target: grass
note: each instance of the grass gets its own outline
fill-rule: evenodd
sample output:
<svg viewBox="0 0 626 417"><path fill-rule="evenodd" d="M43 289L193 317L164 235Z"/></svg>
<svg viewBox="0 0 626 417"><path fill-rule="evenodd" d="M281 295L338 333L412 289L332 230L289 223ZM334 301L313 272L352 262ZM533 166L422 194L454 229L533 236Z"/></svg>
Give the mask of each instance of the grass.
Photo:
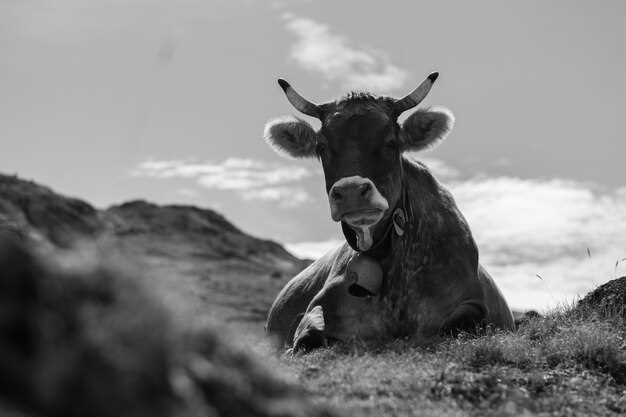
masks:
<svg viewBox="0 0 626 417"><path fill-rule="evenodd" d="M538 416L559 415L587 415L591 416L622 415L626 412L626 330L622 316L602 317L587 309L569 307L527 321L515 332L500 332L487 329L477 336L464 335L428 349L416 347L409 340L392 342L373 351L364 346L346 347L338 346L303 355L284 355L282 361L290 374L297 379L318 402L328 403L359 416L449 416L466 415L489 416L514 415Z"/></svg>

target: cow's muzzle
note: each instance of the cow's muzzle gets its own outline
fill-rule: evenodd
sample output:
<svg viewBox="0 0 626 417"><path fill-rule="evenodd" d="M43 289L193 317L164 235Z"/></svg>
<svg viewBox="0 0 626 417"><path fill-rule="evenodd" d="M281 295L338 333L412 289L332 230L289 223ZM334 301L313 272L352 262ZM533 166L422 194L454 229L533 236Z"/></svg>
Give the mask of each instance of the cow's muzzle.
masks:
<svg viewBox="0 0 626 417"><path fill-rule="evenodd" d="M342 220L354 225L369 225L377 222L388 208L388 203L371 180L360 176L352 176L343 178L334 183L328 192L332 220L337 221Z"/></svg>
<svg viewBox="0 0 626 417"><path fill-rule="evenodd" d="M331 211L331 216L334 221L341 221L349 225L356 234L358 249L364 252L373 246L373 234L374 228L384 217L389 207L388 201L380 192L371 180L360 176L353 176L340 179L329 189L329 199Z"/></svg>
<svg viewBox="0 0 626 417"><path fill-rule="evenodd" d="M293 352L304 351L309 351L318 348L328 346L328 339L325 335L325 327L324 313L322 307L318 305L305 314L302 318L294 334L293 347Z"/></svg>

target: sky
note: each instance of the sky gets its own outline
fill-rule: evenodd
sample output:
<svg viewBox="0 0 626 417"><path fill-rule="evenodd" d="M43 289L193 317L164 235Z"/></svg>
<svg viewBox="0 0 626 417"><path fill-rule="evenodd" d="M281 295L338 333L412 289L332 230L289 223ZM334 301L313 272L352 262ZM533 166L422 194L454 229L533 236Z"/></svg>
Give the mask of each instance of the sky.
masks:
<svg viewBox="0 0 626 417"><path fill-rule="evenodd" d="M216 209L244 231L284 243L297 255L314 257L341 241L338 225L331 221L321 170L316 161L288 160L276 155L262 140L263 125L272 118L295 113L275 82L278 76L288 79L305 97L317 102L330 101L353 89L400 97L412 90L432 71L440 71L439 79L422 105L444 105L456 115L456 128L437 149L412 156L425 162L454 194L475 235L482 260L513 307L543 309L567 303L607 280L626 274L626 186L623 161L626 150L620 123L626 109L625 1L534 1L464 1L412 2L211 0L0 0L0 171L35 180L68 195L83 198L101 208L132 199L144 199L160 203L190 204Z"/></svg>

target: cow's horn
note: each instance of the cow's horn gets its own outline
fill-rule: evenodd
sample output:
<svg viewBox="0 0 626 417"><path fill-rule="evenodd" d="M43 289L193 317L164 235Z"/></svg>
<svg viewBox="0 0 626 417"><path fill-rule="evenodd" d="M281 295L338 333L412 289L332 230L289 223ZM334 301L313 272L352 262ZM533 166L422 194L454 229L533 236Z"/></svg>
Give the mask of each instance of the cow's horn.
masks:
<svg viewBox="0 0 626 417"><path fill-rule="evenodd" d="M286 80L282 79L278 79L278 83L283 90L286 96L289 101L296 109L305 114L313 117L320 118L320 107L317 105L309 101L296 92Z"/></svg>
<svg viewBox="0 0 626 417"><path fill-rule="evenodd" d="M395 101L394 107L398 115L418 105L426 96L429 92L435 81L438 78L439 74L438 72L433 72L414 90L409 94L403 98Z"/></svg>

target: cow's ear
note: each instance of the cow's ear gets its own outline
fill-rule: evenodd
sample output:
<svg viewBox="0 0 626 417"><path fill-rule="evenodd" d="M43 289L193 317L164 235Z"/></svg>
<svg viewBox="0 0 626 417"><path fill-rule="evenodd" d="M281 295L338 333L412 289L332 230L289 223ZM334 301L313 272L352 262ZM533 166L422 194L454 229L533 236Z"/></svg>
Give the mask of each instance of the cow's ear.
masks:
<svg viewBox="0 0 626 417"><path fill-rule="evenodd" d="M454 116L448 109L441 107L434 107L425 109L419 109L409 116L402 124L403 151L417 151L434 146L444 139L452 129L454 124Z"/></svg>
<svg viewBox="0 0 626 417"><path fill-rule="evenodd" d="M298 158L315 157L317 140L318 135L312 127L306 122L300 119L290 116L272 120L266 124L264 132L264 137L266 141L274 150L280 154Z"/></svg>

